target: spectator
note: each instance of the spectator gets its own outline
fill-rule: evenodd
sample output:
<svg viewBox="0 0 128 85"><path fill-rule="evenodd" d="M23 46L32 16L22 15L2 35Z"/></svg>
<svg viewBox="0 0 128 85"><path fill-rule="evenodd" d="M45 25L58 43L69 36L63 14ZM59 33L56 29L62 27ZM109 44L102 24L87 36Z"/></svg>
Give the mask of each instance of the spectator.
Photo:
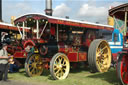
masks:
<svg viewBox="0 0 128 85"><path fill-rule="evenodd" d="M12 73L20 71L19 70L20 64L17 60L12 57L14 56L10 56L9 61L9 72Z"/></svg>
<svg viewBox="0 0 128 85"><path fill-rule="evenodd" d="M7 44L5 42L2 46L2 49L0 51L0 80L2 80L7 81L8 69L8 57L7 48Z"/></svg>

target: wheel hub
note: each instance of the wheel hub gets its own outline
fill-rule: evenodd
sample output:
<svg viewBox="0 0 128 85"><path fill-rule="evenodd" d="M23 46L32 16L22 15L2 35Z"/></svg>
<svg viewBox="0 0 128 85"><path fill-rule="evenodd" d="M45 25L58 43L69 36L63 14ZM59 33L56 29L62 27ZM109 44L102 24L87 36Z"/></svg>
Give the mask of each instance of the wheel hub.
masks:
<svg viewBox="0 0 128 85"><path fill-rule="evenodd" d="M32 63L32 67L37 68L37 63Z"/></svg>
<svg viewBox="0 0 128 85"><path fill-rule="evenodd" d="M60 64L61 65L57 65L58 70L59 69L62 69L62 65Z"/></svg>

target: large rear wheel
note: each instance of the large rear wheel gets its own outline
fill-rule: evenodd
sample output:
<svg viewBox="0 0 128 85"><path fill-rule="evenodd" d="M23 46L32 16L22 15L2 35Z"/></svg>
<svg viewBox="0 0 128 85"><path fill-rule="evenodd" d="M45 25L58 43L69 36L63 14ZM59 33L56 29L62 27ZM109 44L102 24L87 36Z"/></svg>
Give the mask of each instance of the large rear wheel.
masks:
<svg viewBox="0 0 128 85"><path fill-rule="evenodd" d="M95 73L96 72L107 72L111 64L111 51L108 43L107 42L107 41L99 39L93 41L92 42L89 48L88 53L88 61L91 72Z"/></svg>
<svg viewBox="0 0 128 85"><path fill-rule="evenodd" d="M119 82L123 85L128 85L128 56L125 54L120 54L119 59L117 65L117 71Z"/></svg>
<svg viewBox="0 0 128 85"><path fill-rule="evenodd" d="M42 65L43 63L41 58L39 54L32 53L34 54L30 54L27 58L25 62L25 70L28 76L30 77L34 76L38 76L42 74L43 70L43 66Z"/></svg>
<svg viewBox="0 0 128 85"><path fill-rule="evenodd" d="M66 78L68 76L70 68L70 64L68 58L65 54L61 53L58 53L54 55L50 62L50 72L53 78L57 80L61 80Z"/></svg>

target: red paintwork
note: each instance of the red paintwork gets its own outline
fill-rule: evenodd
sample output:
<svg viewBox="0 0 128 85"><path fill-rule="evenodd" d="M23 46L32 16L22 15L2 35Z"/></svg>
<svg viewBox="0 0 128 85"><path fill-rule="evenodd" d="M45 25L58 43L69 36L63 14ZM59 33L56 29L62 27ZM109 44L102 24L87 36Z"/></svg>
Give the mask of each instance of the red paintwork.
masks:
<svg viewBox="0 0 128 85"><path fill-rule="evenodd" d="M123 57L121 62L121 66L120 71L121 69L121 75L122 81L126 84L128 84L128 55L123 55L125 56L121 56Z"/></svg>
<svg viewBox="0 0 128 85"><path fill-rule="evenodd" d="M85 52L69 52L67 55L69 59L70 62L75 62L82 61L86 61L87 59L87 53Z"/></svg>
<svg viewBox="0 0 128 85"><path fill-rule="evenodd" d="M27 57L27 53L24 51L19 51L21 52L16 51L13 56L15 57L13 58L26 58Z"/></svg>
<svg viewBox="0 0 128 85"><path fill-rule="evenodd" d="M62 41L61 43L59 43L58 47L59 47L58 51L60 52L67 53L66 51L67 51L65 47L65 45Z"/></svg>
<svg viewBox="0 0 128 85"><path fill-rule="evenodd" d="M50 67L48 63L50 62L51 58L42 58L43 64L43 68L48 69L50 68L48 67Z"/></svg>
<svg viewBox="0 0 128 85"><path fill-rule="evenodd" d="M72 52L73 50L73 48L67 45L66 46L64 42L59 42L58 45L59 48L58 51L66 54L69 52Z"/></svg>
<svg viewBox="0 0 128 85"><path fill-rule="evenodd" d="M32 40L28 40L24 42L24 49L27 45L34 46L35 46L35 44Z"/></svg>
<svg viewBox="0 0 128 85"><path fill-rule="evenodd" d="M114 62L118 61L117 60L117 56L118 54L117 53L113 53L112 56Z"/></svg>
<svg viewBox="0 0 128 85"><path fill-rule="evenodd" d="M79 56L78 61L87 61L87 53L85 52L80 52L79 54L78 52Z"/></svg>
<svg viewBox="0 0 128 85"><path fill-rule="evenodd" d="M88 47L90 46L91 42L91 40L90 39L86 39L86 42L83 42L83 46L84 45Z"/></svg>
<svg viewBox="0 0 128 85"><path fill-rule="evenodd" d="M70 21L62 20L56 19L48 18L48 21L51 23L60 24L74 26L82 27L89 28L98 29L102 29L111 30L112 32L113 28L109 27L101 26L90 24L84 24Z"/></svg>
<svg viewBox="0 0 128 85"><path fill-rule="evenodd" d="M51 27L50 31L51 33L51 35L55 35L55 27Z"/></svg>
<svg viewBox="0 0 128 85"><path fill-rule="evenodd" d="M62 42L60 43L59 44L59 52L65 53L68 57L70 62L75 62L82 61L86 61L87 60L86 55L87 57L87 53L85 52L78 52L78 48L73 49L72 47L68 46L67 46Z"/></svg>
<svg viewBox="0 0 128 85"><path fill-rule="evenodd" d="M70 62L78 62L78 52L71 52L67 54L68 58Z"/></svg>
<svg viewBox="0 0 128 85"><path fill-rule="evenodd" d="M23 49L19 46L14 46L8 45L8 48L7 49L8 53L14 54L16 51L22 51Z"/></svg>

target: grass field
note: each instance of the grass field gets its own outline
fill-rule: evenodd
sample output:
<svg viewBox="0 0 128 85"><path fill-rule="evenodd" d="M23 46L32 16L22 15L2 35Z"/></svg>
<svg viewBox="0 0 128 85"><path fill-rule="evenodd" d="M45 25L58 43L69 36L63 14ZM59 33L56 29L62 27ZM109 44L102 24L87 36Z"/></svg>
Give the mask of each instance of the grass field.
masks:
<svg viewBox="0 0 128 85"><path fill-rule="evenodd" d="M25 82L29 82L40 83L48 85L119 85L118 82L116 74L116 70L112 68L107 72L105 73L90 73L88 68L83 69L83 68L79 69L74 69L70 70L70 73L67 79L63 80L53 80L50 75L50 72L47 70L45 70L41 76L31 77L27 77L24 69L20 69L20 72L18 73L14 73L10 74L9 72L9 79L14 80L20 80Z"/></svg>

